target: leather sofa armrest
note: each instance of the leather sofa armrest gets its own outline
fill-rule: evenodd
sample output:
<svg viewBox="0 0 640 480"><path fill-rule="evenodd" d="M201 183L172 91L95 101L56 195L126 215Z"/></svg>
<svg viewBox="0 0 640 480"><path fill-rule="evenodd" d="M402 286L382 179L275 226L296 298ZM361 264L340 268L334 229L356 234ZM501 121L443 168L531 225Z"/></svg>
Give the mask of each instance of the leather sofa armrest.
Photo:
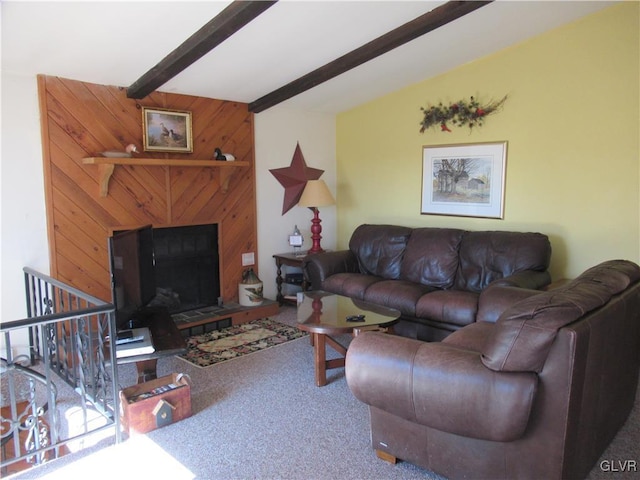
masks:
<svg viewBox="0 0 640 480"><path fill-rule="evenodd" d="M310 283L313 290L322 290L321 286L323 281L330 276L339 273L359 273L359 268L357 258L350 250L340 250L342 251L325 252L309 255L303 260L303 272L308 283Z"/></svg>
<svg viewBox="0 0 640 480"><path fill-rule="evenodd" d="M353 395L364 403L410 421L453 434L493 441L507 442L520 438L525 432L537 388L537 375L529 372L515 373L496 372L485 367L478 353L437 342L431 343L368 331L354 338L349 347L346 360L346 378Z"/></svg>

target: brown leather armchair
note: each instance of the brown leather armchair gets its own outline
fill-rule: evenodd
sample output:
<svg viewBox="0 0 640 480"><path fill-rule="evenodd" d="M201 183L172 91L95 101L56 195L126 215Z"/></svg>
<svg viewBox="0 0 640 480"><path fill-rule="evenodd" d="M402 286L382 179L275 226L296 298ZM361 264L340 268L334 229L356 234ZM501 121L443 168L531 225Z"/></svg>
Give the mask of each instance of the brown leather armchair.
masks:
<svg viewBox="0 0 640 480"><path fill-rule="evenodd" d="M627 419L635 400L640 366L640 266L627 261L617 260L603 263L590 269L562 288L530 295L505 309L496 322L477 322L455 332L441 342L427 342L378 333L363 333L353 340L347 353L346 376L349 387L357 398L370 406L373 448L384 458L402 459L451 478L520 478L549 479L584 478Z"/></svg>

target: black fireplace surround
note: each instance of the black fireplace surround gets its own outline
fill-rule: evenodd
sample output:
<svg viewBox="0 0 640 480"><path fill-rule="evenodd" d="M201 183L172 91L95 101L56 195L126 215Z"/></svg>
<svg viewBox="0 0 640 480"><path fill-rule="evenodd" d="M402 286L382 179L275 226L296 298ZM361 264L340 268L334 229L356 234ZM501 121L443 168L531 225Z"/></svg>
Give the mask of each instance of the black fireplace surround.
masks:
<svg viewBox="0 0 640 480"><path fill-rule="evenodd" d="M218 304L220 292L219 256L218 249L218 224L213 224L157 228L153 228L153 238L155 265L155 277L157 289L157 296L150 304L161 305L167 307L171 313L178 313Z"/></svg>

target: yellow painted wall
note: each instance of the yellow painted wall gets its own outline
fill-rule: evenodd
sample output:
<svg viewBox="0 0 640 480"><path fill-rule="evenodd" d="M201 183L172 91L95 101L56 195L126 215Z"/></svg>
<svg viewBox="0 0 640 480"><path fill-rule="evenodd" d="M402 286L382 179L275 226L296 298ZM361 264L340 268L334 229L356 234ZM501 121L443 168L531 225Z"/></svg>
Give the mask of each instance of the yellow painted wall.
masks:
<svg viewBox="0 0 640 480"><path fill-rule="evenodd" d="M345 248L353 228L362 223L387 223L410 226L450 227L477 230L540 231L550 236L553 250L551 272L554 278L573 277L600 261L619 257L640 262L640 70L639 3L626 1L502 51L339 115L337 121L337 179L338 247ZM420 214L423 145L508 141L504 219L488 219ZM442 101L444 105L473 95L483 103L506 95L510 96L501 111L487 118L484 126L470 133L468 128L452 128L452 134L431 129L420 135L421 107Z"/></svg>

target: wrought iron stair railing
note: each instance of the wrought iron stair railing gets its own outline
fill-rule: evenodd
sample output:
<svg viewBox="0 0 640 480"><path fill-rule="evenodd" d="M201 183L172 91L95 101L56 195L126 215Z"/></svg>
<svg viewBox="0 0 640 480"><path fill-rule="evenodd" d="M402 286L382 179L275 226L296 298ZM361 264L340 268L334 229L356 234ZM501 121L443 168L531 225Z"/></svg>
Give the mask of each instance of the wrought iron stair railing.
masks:
<svg viewBox="0 0 640 480"><path fill-rule="evenodd" d="M115 333L115 319L114 306L25 266L24 273L27 307L27 318L0 323L2 359L0 363L0 393L1 403L0 436L2 453L0 476L38 464L68 452L71 445L78 449L97 434L114 436L116 443L121 441L119 412L117 367L114 342L109 342Z"/></svg>

